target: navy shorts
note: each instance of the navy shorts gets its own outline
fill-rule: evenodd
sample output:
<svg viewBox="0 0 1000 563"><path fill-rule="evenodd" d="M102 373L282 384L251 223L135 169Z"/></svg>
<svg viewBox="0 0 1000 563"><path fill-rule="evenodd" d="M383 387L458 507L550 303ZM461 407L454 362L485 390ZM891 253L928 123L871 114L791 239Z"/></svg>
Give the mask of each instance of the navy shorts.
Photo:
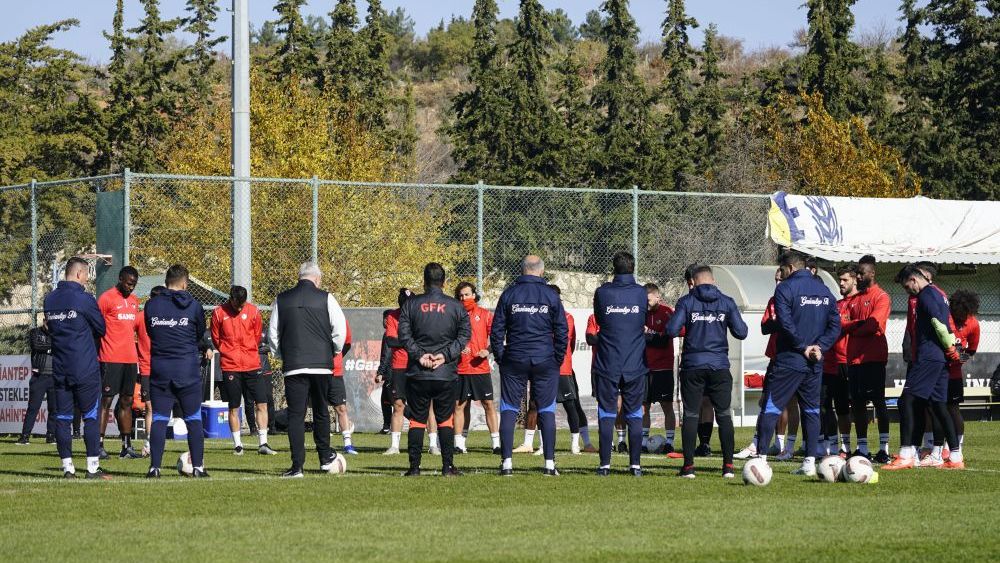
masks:
<svg viewBox="0 0 1000 563"><path fill-rule="evenodd" d="M598 404L598 418L616 418L618 410L618 398L620 393L622 400L621 408L625 418L641 418L643 414L643 402L646 396L647 377L645 373L629 379L622 377L615 378L601 375L596 376L596 392Z"/></svg>
<svg viewBox="0 0 1000 563"><path fill-rule="evenodd" d="M775 366L768 376L764 396L764 414L771 414L779 416L786 407L793 396L797 396L799 400L799 405L802 410L814 410L818 412L821 396L822 375L820 366L812 371L798 371Z"/></svg>
<svg viewBox="0 0 1000 563"><path fill-rule="evenodd" d="M911 364L904 386L904 391L916 397L927 400L943 402L947 400L948 382L948 372L945 362L918 361Z"/></svg>
<svg viewBox="0 0 1000 563"><path fill-rule="evenodd" d="M560 376L559 367L553 358L537 364L504 360L500 367L501 393L500 412L509 411L518 412L521 403L526 393L527 383L531 381L532 397L536 401L539 412L554 412Z"/></svg>

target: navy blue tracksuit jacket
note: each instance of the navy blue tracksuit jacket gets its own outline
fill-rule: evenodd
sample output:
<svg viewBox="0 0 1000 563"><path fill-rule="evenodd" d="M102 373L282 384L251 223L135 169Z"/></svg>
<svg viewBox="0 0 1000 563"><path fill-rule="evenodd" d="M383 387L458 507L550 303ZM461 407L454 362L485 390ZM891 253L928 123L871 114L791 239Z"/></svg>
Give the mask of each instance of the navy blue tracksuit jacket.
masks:
<svg viewBox="0 0 1000 563"><path fill-rule="evenodd" d="M840 317L837 306L837 300L826 286L806 269L802 269L795 272L776 287L774 296L775 310L777 319L781 326L776 343L774 363L775 368L804 372L812 371L814 365L803 356L804 348L817 344L825 354L832 346L840 335Z"/></svg>
<svg viewBox="0 0 1000 563"><path fill-rule="evenodd" d="M202 305L187 291L167 290L148 301L144 309L144 317L151 344L150 354L151 366L151 383L164 385L169 382L179 387L201 384L199 344L207 326Z"/></svg>
<svg viewBox="0 0 1000 563"><path fill-rule="evenodd" d="M43 306L52 343L52 367L55 378L70 384L75 384L88 377L99 377L100 372L99 368L96 341L105 334L106 326L93 295L87 293L81 284L71 281L60 281L56 289L45 297Z"/></svg>
<svg viewBox="0 0 1000 563"><path fill-rule="evenodd" d="M665 330L670 337L676 337L680 335L682 328L687 328L683 342L681 370L703 369L712 370L730 370L728 332L741 341L747 337L748 329L733 299L721 292L715 285L702 284L696 286L678 301L674 314L669 320Z"/></svg>
<svg viewBox="0 0 1000 563"><path fill-rule="evenodd" d="M647 293L644 287L636 283L634 275L615 275L613 280L601 285L594 293L594 312L600 331L593 370L598 376L629 380L645 376L648 371L645 360L645 320L648 306Z"/></svg>
<svg viewBox="0 0 1000 563"><path fill-rule="evenodd" d="M567 350L568 328L560 296L540 276L522 275L515 279L514 283L504 290L496 306L490 337L490 344L496 361L499 365L506 361L532 365L537 365L552 360L557 367L562 363Z"/></svg>

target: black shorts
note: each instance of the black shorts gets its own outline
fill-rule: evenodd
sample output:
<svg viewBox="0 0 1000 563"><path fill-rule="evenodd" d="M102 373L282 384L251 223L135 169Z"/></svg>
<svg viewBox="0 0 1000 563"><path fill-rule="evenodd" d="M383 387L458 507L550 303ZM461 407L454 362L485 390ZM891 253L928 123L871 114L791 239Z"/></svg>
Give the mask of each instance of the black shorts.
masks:
<svg viewBox="0 0 1000 563"><path fill-rule="evenodd" d="M673 370L658 370L647 373L647 392L645 402L647 404L663 402L669 402L673 400L674 386Z"/></svg>
<svg viewBox="0 0 1000 563"><path fill-rule="evenodd" d="M241 404L244 394L248 395L254 403L261 403L266 404L268 400L268 391L269 379L259 371L251 371L249 372L224 372L220 391L224 399L228 402L229 408L238 408Z"/></svg>
<svg viewBox="0 0 1000 563"><path fill-rule="evenodd" d="M436 420L439 425L448 423L454 414L456 404L455 399L458 394L460 383L458 379L447 381L416 379L408 382L410 396L403 415L411 421L411 428L415 427L414 422L423 425L427 424L430 409L433 408Z"/></svg>
<svg viewBox="0 0 1000 563"><path fill-rule="evenodd" d="M953 379L949 378L947 392L947 403L952 404L961 404L964 400L964 393L965 383L964 378L960 379Z"/></svg>
<svg viewBox="0 0 1000 563"><path fill-rule="evenodd" d="M833 410L838 415L845 415L849 413L850 401L850 392L848 380L848 370L846 364L839 364L837 374L823 373L821 391L822 399L821 404L826 408L832 405Z"/></svg>
<svg viewBox="0 0 1000 563"><path fill-rule="evenodd" d="M134 393L135 384L138 380L138 366L134 363L105 363L100 363L102 378L102 393L104 397L112 397L119 395L122 397L131 397Z"/></svg>
<svg viewBox="0 0 1000 563"><path fill-rule="evenodd" d="M848 365L848 376L851 401L859 407L865 405L870 401L885 401L885 393L886 363L871 362L867 363Z"/></svg>
<svg viewBox="0 0 1000 563"><path fill-rule="evenodd" d="M392 387L393 400L406 401L406 369L391 369Z"/></svg>
<svg viewBox="0 0 1000 563"><path fill-rule="evenodd" d="M460 402L466 402L471 400L480 401L491 401L495 399L492 381L492 377L490 373L472 374L459 375L460 386L458 400Z"/></svg>
<svg viewBox="0 0 1000 563"><path fill-rule="evenodd" d="M343 376L333 376L330 382L328 392L328 401L330 405L334 407L347 404L346 387Z"/></svg>
<svg viewBox="0 0 1000 563"><path fill-rule="evenodd" d="M578 398L577 391L573 376L560 376L558 382L557 403L563 403L579 399Z"/></svg>

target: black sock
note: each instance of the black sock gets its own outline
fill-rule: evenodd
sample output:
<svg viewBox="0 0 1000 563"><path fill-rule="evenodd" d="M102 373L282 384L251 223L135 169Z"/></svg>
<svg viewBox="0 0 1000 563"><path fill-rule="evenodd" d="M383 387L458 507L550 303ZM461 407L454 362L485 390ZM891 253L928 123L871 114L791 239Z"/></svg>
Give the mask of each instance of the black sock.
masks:
<svg viewBox="0 0 1000 563"><path fill-rule="evenodd" d="M713 428L713 422L699 422L697 428L699 444L710 444Z"/></svg>
<svg viewBox="0 0 1000 563"><path fill-rule="evenodd" d="M408 431L407 437L408 441L407 445L410 465L410 469L419 469L422 451L422 445L424 440L425 428L410 428Z"/></svg>
<svg viewBox="0 0 1000 563"><path fill-rule="evenodd" d="M382 404L383 428L389 428L391 423L392 414L393 408L391 404Z"/></svg>
<svg viewBox="0 0 1000 563"><path fill-rule="evenodd" d="M451 427L439 427L438 430L439 443L441 448L442 460L442 465L443 469L447 469L453 466L454 446L455 430Z"/></svg>

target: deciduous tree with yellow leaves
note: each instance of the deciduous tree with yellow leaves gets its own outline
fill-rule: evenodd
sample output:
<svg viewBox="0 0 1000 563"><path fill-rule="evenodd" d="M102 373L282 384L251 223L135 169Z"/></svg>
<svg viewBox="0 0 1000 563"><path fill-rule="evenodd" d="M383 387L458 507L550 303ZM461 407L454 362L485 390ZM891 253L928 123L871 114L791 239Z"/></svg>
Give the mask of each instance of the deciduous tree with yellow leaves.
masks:
<svg viewBox="0 0 1000 563"><path fill-rule="evenodd" d="M293 280L299 263L311 257L313 177L364 182L392 182L403 174L391 151L355 122L340 120L334 103L293 77L281 83L256 75L251 80L251 167L254 177L303 178L299 181L252 182L251 189L254 301L267 303ZM450 219L447 206L436 194L383 186L363 187L319 183L318 196L318 255L326 286L348 305L359 306L389 302L399 286L418 284L425 261L436 260L448 267L473 250L466 241L450 242L443 234ZM155 182L146 179L134 185L132 197L132 261L141 267L158 269L176 261L186 263L194 276L220 289L228 288L231 263L230 183L216 180ZM225 103L216 105L179 123L164 144L163 162L173 174L223 175L230 174L229 111Z"/></svg>
<svg viewBox="0 0 1000 563"><path fill-rule="evenodd" d="M858 116L852 116L844 120L837 120L827 112L821 94L801 94L797 96L781 95L775 105L762 109L758 121L760 130L788 178L803 193L836 196L875 197L890 198L915 196L920 194L920 179L903 161L898 151L873 139L864 120Z"/></svg>

